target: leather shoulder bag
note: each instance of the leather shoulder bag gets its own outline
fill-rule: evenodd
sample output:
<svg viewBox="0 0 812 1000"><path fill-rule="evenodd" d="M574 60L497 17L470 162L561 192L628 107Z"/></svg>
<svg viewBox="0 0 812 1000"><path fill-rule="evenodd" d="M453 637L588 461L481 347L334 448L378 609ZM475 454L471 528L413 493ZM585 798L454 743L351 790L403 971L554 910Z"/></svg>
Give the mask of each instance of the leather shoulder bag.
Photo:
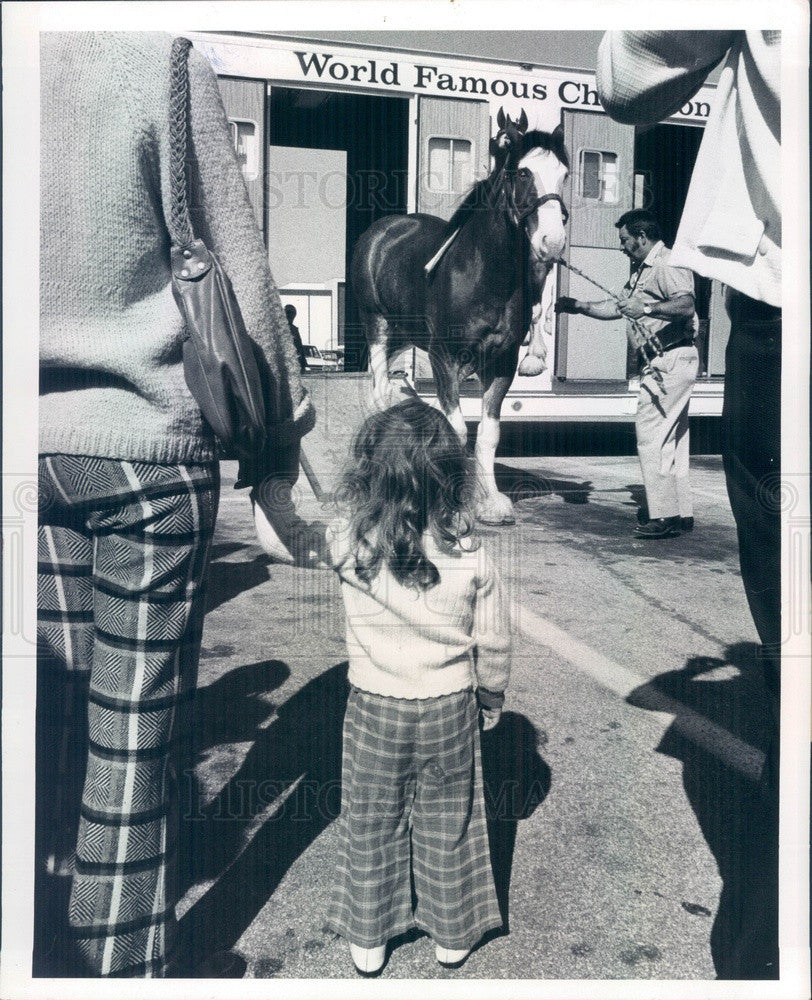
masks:
<svg viewBox="0 0 812 1000"><path fill-rule="evenodd" d="M215 256L193 232L189 210L187 165L190 160L188 146L189 95L188 54L191 43L186 38L175 38L171 51L170 132L171 202L168 222L171 239L172 290L185 321L186 335L182 347L185 379L206 420L229 454L253 462L265 443L266 418L262 380L255 353L258 349L248 336L236 297L228 277Z"/></svg>

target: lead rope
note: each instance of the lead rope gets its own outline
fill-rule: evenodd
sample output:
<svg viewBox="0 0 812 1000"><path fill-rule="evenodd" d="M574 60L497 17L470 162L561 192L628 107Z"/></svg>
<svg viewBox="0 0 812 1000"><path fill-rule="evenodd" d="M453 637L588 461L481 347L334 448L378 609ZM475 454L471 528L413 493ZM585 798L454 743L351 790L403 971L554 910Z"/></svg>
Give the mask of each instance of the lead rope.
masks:
<svg viewBox="0 0 812 1000"><path fill-rule="evenodd" d="M663 353L662 345L656 333L648 330L637 320L627 318L630 328L630 340L639 353L643 362L642 374L652 376L662 389L663 385L662 373L651 367L651 361L656 357L661 357ZM564 266L609 296L617 304L621 303L619 297L608 289L560 256L555 262Z"/></svg>

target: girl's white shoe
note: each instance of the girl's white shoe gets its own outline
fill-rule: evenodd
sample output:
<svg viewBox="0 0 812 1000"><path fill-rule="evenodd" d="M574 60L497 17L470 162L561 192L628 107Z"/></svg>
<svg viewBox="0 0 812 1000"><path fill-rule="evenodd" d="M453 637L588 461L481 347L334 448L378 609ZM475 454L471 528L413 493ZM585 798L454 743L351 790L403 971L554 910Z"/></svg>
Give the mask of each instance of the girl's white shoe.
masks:
<svg viewBox="0 0 812 1000"><path fill-rule="evenodd" d="M437 960L442 966L454 968L462 965L470 953L471 949L450 949L437 945L435 951Z"/></svg>
<svg viewBox="0 0 812 1000"><path fill-rule="evenodd" d="M358 972L366 976L373 976L380 972L384 964L386 953L386 945L370 948L366 948L349 943L350 954Z"/></svg>

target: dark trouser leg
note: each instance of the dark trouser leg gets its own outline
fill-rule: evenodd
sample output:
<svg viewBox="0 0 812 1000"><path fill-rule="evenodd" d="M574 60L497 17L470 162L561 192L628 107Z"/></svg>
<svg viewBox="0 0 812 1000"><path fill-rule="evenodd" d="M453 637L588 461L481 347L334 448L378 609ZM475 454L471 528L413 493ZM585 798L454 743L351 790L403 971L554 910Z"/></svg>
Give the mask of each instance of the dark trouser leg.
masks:
<svg viewBox="0 0 812 1000"><path fill-rule="evenodd" d="M723 456L728 493L738 532L740 563L744 587L754 622L763 646L767 687L773 703L772 710L777 724L780 687L781 606L780 441L781 369L781 313L734 292L730 297L731 334L727 349L723 425Z"/></svg>
<svg viewBox="0 0 812 1000"><path fill-rule="evenodd" d="M738 944L731 956L730 975L743 978L771 978L779 975L778 933L778 788L779 760L781 608L780 437L781 369L781 312L733 292L728 303L731 319L731 334L727 349L723 425L723 455L728 493L737 527L741 570L747 600L762 644L772 732L767 751L762 787L767 805L748 825L750 844L742 848L744 857L757 855L757 879L743 874L744 893Z"/></svg>

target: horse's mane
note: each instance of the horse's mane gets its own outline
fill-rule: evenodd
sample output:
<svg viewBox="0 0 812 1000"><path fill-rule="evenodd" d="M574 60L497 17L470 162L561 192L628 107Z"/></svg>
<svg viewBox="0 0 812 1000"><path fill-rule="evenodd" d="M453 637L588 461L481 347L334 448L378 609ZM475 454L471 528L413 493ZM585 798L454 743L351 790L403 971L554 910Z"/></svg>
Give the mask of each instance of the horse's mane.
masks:
<svg viewBox="0 0 812 1000"><path fill-rule="evenodd" d="M475 183L466 195L449 220L446 226L445 235L449 236L467 222L474 213L485 210L496 211L506 209L507 203L504 180L505 174L500 163L485 179ZM522 135L514 160L516 164L532 149L539 148L553 152L560 161L569 169L570 165L569 158L560 131L554 134L538 130L533 130Z"/></svg>
<svg viewBox="0 0 812 1000"><path fill-rule="evenodd" d="M447 236L463 226L472 216L485 210L496 211L507 208L507 200L504 183L504 174L500 169L496 169L489 176L474 184L447 223L445 232Z"/></svg>

